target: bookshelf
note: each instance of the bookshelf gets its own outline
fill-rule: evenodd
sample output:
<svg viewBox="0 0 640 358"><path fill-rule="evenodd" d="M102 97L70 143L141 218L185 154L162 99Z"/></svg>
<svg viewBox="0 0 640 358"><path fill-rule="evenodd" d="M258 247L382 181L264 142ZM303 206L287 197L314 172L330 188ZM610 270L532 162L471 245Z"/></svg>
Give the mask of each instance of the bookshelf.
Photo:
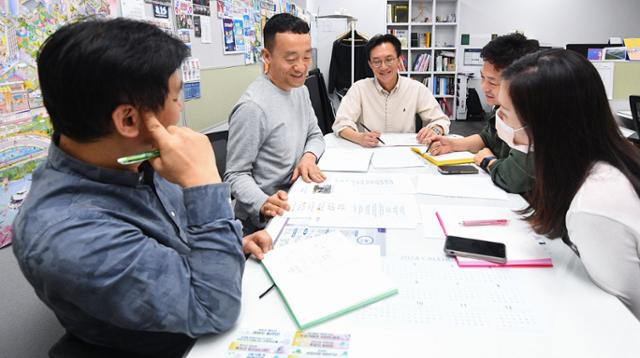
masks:
<svg viewBox="0 0 640 358"><path fill-rule="evenodd" d="M400 74L424 83L432 92L445 112L451 119L455 119L457 90L457 53L456 42L458 38L459 6L459 0L386 0L386 30L399 38L402 44L402 62L400 70Z"/></svg>

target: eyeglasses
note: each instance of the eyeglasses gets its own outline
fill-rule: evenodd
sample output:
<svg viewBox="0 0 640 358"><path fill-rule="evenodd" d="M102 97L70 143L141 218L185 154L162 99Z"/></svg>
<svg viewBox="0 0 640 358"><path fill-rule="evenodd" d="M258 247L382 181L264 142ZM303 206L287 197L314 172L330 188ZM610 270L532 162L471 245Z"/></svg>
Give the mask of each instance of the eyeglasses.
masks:
<svg viewBox="0 0 640 358"><path fill-rule="evenodd" d="M378 59L370 61L374 68L379 68L381 67L383 63L388 67L390 67L394 65L397 59L397 57L395 58L387 58L383 61Z"/></svg>

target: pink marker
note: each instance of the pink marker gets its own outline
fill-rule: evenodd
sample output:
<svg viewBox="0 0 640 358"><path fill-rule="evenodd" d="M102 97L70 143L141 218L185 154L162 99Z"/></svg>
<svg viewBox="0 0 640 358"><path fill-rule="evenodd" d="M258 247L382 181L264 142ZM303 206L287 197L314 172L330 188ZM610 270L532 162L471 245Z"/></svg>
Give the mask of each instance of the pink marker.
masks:
<svg viewBox="0 0 640 358"><path fill-rule="evenodd" d="M492 225L502 226L507 225L509 221L508 219L488 219L486 220L465 220L461 222L461 225L466 226L494 226Z"/></svg>

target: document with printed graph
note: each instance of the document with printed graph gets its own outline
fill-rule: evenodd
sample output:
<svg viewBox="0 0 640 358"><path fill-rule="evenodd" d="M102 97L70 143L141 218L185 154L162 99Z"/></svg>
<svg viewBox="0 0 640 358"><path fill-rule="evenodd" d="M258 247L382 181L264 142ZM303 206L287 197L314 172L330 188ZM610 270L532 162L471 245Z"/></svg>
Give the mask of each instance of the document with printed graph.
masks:
<svg viewBox="0 0 640 358"><path fill-rule="evenodd" d="M369 166L373 152L371 149L360 148L355 149L331 148L327 148L324 152L319 161L318 166L321 170L326 171L351 172L368 172Z"/></svg>
<svg viewBox="0 0 640 358"><path fill-rule="evenodd" d="M395 195L384 197L373 195L355 195L351 196L339 195L300 195L289 199L290 210L284 213L284 217L305 218L311 218L309 225L314 226L338 227L385 228L415 228L419 221L419 210L414 195Z"/></svg>
<svg viewBox="0 0 640 358"><path fill-rule="evenodd" d="M415 194L415 187L409 175L398 173L379 174L373 173L355 173L327 172L325 181L321 183L307 183L303 181L301 177L293 184L289 191L289 196L304 195L374 195Z"/></svg>
<svg viewBox="0 0 640 358"><path fill-rule="evenodd" d="M275 285L290 315L299 329L303 330L369 305L398 293L397 289L389 277L382 270L382 263L377 248L368 246L358 246L339 232L334 232L324 236L320 236L277 248L267 253L261 263L266 272Z"/></svg>

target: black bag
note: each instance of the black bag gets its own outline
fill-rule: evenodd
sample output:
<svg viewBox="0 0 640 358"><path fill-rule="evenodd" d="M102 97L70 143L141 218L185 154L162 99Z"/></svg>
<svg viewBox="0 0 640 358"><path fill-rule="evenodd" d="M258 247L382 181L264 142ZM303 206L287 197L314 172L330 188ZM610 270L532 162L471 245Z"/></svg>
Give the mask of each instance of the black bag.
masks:
<svg viewBox="0 0 640 358"><path fill-rule="evenodd" d="M485 113L482 107L479 96L477 92L474 88L469 88L468 91L466 101L467 113L466 120L471 121L479 121L485 119Z"/></svg>

